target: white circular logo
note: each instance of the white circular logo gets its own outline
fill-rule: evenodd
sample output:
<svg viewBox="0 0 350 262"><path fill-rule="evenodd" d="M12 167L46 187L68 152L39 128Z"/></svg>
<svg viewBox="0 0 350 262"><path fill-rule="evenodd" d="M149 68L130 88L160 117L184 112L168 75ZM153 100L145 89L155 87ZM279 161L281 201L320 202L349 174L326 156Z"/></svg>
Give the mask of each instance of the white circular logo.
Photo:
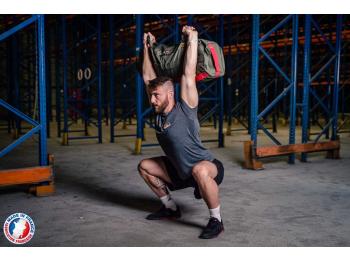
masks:
<svg viewBox="0 0 350 262"><path fill-rule="evenodd" d="M15 244L24 244L30 241L32 238L35 232L35 226L33 220L27 215L23 213L15 213L11 215L5 220L5 222L3 228L4 233L7 239L11 242Z"/></svg>

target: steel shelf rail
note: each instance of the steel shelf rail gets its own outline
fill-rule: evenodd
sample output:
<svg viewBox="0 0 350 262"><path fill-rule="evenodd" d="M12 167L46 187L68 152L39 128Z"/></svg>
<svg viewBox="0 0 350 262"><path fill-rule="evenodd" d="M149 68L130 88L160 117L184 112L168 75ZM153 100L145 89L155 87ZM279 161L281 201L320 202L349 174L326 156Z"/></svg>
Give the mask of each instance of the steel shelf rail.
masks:
<svg viewBox="0 0 350 262"><path fill-rule="evenodd" d="M344 80L340 84L339 90L340 98L340 104L341 118L340 122L338 126L338 133L349 133L350 131L348 124L350 124L350 42L348 39L344 39L342 47L341 74L341 80ZM343 22L344 26L343 30L349 29L350 25L350 15L343 15Z"/></svg>
<svg viewBox="0 0 350 262"><path fill-rule="evenodd" d="M47 151L46 99L45 58L45 24L44 15L33 15L28 19L6 31L0 35L0 41L2 41L14 34L25 28L29 25L36 22L38 27L37 36L38 62L38 79L39 85L38 89L39 97L39 122L31 118L16 108L12 106L0 98L0 106L8 110L34 127L25 134L0 151L0 157L2 157L10 152L35 134L39 135L39 167L35 167L23 169L4 170L0 172L0 186L5 186L19 184L36 184L32 188L37 195L47 195L53 193L54 189L53 182L53 174L52 167L48 166L49 162L49 159Z"/></svg>
<svg viewBox="0 0 350 262"><path fill-rule="evenodd" d="M144 129L145 124L154 129L153 119L152 115L153 111L151 107L144 108L145 101L144 100L144 95L145 91L141 74L137 74L136 81L136 105L137 127L137 132L135 144L135 154L140 154L142 147L158 146L158 143L154 144L143 144L142 141L145 140ZM159 20L162 24L167 30L168 34L162 37L157 39L157 43L177 43L180 41L179 28L179 24L178 15L174 15L171 17L167 17L167 23L165 23L165 18L159 15L155 15L156 20ZM144 15L136 15L136 57L139 57L143 47L143 35L144 27L143 22L145 18L149 18ZM175 96L178 97L178 83L175 86Z"/></svg>
<svg viewBox="0 0 350 262"><path fill-rule="evenodd" d="M61 17L62 27L62 32L63 78L63 113L64 117L63 122L62 141L62 145L68 145L70 140L97 139L98 143L102 143L102 68L101 64L102 58L101 35L101 15L96 15L96 25L92 25L89 21L82 16L79 16L81 24L86 25L87 30L84 38L73 38L73 45L68 49L66 21L65 15ZM92 75L91 79L85 78L85 72L88 66L87 64L87 58L80 61L70 61L76 63L71 67L69 67L68 61L70 53L81 45L86 44L90 41L94 41L94 37L96 37L96 49L95 76ZM82 118L84 122L84 130L76 130L70 129L74 122L69 112ZM77 62L81 62L81 66L84 72L84 78L78 83L76 79L75 69L79 68ZM97 128L97 136L92 136L88 134L88 126L92 124ZM81 100L74 98L73 92L69 93L74 89L82 94ZM83 132L84 136L70 136L68 135L73 132ZM93 118L90 111L92 111L95 105L97 109L97 116ZM78 108L78 103L82 104L83 108ZM73 26L75 26L74 19L72 20ZM71 80L69 83L69 76L71 76ZM71 71L74 72L72 77Z"/></svg>

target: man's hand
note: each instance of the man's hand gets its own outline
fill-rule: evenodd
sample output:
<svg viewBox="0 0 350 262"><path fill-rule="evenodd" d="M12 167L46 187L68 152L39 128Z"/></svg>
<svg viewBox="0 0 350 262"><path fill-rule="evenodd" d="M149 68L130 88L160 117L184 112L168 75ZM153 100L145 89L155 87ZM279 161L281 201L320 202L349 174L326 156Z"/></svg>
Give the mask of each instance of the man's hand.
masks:
<svg viewBox="0 0 350 262"><path fill-rule="evenodd" d="M156 74L150 59L150 56L148 48L152 46L156 41L155 37L149 32L148 33L144 33L143 42L144 47L143 50L143 68L142 72L143 76L144 83L145 81L146 86L148 86L150 80L156 78ZM149 44L147 38L149 38L150 39Z"/></svg>
<svg viewBox="0 0 350 262"><path fill-rule="evenodd" d="M153 44L156 43L156 40L153 34L149 32L148 33L144 33L143 42L143 44L145 48L148 47L146 48L152 47ZM148 43L148 37L150 40L149 42L151 43Z"/></svg>
<svg viewBox="0 0 350 262"><path fill-rule="evenodd" d="M198 41L198 33L194 27L190 26L187 26L187 25L182 28L182 32L186 37L187 35L187 41L189 42L194 41L192 42Z"/></svg>

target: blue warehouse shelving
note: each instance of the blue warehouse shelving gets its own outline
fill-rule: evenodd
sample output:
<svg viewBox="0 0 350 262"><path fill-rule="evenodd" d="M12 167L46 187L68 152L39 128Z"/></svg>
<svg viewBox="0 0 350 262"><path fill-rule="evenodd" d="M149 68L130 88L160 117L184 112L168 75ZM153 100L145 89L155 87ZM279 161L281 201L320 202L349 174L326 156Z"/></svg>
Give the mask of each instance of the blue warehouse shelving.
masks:
<svg viewBox="0 0 350 262"><path fill-rule="evenodd" d="M18 137L17 139L0 151L0 157L4 156L19 146L24 142L36 134L39 136L39 166L21 169L5 170L0 171L0 186L5 186L19 184L33 184L32 188L37 195L45 195L53 193L54 188L53 183L53 171L51 166L49 166L49 159L47 151L46 99L45 44L45 24L44 15L34 15L4 32L0 34L0 41L5 41L10 37L24 30L29 26L36 23L37 29L36 35L37 43L36 47L38 54L38 59L37 63L38 67L38 89L37 93L38 97L39 119L36 120L25 114L20 110L6 101L0 98L0 106L28 123L33 127L23 135Z"/></svg>
<svg viewBox="0 0 350 262"><path fill-rule="evenodd" d="M101 15L87 17L81 16L68 19L64 16L61 17L62 50L63 84L63 103L57 100L58 112L59 112L57 121L61 122L61 111L63 114L63 129L58 133L62 134L62 144L67 146L70 140L97 139L98 143L102 143L102 64ZM90 135L89 130L90 125L97 129L96 135ZM80 118L83 123L83 128L77 123ZM70 135L77 132L80 135ZM68 22L70 26L70 31L67 27ZM61 124L57 125L61 128Z"/></svg>
<svg viewBox="0 0 350 262"><path fill-rule="evenodd" d="M339 157L339 141L336 133L339 78L339 72L342 16L338 14L336 25L336 42L334 46L325 36L322 32L317 23L310 15L305 15L304 50L303 87L302 102L297 102L298 70L299 15L290 15L286 16L266 33L260 33L260 15L253 15L252 65L251 80L251 99L250 132L251 140L244 143L245 161L246 168L259 169L263 168L260 158L282 155L288 155L290 164L295 163L295 153L302 153L302 160L306 162L306 154L310 152L321 151L328 151L327 156L335 158ZM259 58L261 54L283 78L284 86L283 91L279 94L265 107L261 109L259 107ZM292 24L291 36L292 40L290 65L288 73L282 68L260 44L267 39L280 28L288 23ZM267 115L287 96L289 97L289 137L288 142L284 144L275 136L264 127L262 119ZM311 33L311 22L316 29L332 52L330 59L320 66L315 73L310 76L310 49L312 36ZM326 111L329 117L329 121L325 125L322 130L310 144L308 135L309 125L308 113L310 109L309 100L310 93ZM319 77L326 68L332 64L334 62L334 81L331 94L332 96L331 108L328 108L312 89L311 83ZM296 114L298 106L302 112L302 143L296 143ZM269 146L262 146L258 144L258 130L262 130L263 132L275 145ZM325 134L328 127L332 126L332 137L330 141L319 142L321 136Z"/></svg>

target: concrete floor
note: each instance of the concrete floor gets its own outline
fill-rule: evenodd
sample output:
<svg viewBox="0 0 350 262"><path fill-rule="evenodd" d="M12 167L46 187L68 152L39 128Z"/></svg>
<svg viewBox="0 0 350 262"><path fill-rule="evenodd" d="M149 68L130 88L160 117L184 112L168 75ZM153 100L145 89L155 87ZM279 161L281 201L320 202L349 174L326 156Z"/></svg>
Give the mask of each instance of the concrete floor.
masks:
<svg viewBox="0 0 350 262"><path fill-rule="evenodd" d="M49 139L49 152L55 154L56 194L50 197L38 198L29 194L21 187L0 189L0 225L11 213L24 212L31 216L36 226L36 233L27 246L350 246L350 134L341 134L341 160L324 159L325 153L315 153L310 155L308 163L302 163L297 160L295 165L288 165L285 157L264 160L266 170L254 171L242 169L240 164L243 160L242 141L249 139L245 132L235 132L233 136L226 137L226 148L219 149L215 143L207 144L215 156L223 162L226 170L224 181L220 189L222 212L225 230L216 240L202 240L197 238L208 219L208 211L203 201L194 199L192 189L186 189L172 193L175 200L182 207L183 217L176 221L150 221L143 219L147 214L155 210L160 206L160 202L143 182L136 171L137 163L143 158L162 154L160 147L146 148L140 156L133 155L134 139L128 138L120 138L117 144L109 144L107 135L104 143L73 141L70 146L62 147L56 138ZM0 160L0 169L36 165L37 149L33 145L36 141L30 140L10 154ZM203 128L203 138L214 138L216 135L211 128ZM1 232L0 237L0 246L12 246ZM6 145L7 134L1 131L1 146ZM153 130L148 130L147 135L148 141L154 141ZM280 137L287 137L286 130L279 130ZM132 129L120 132L132 132Z"/></svg>

